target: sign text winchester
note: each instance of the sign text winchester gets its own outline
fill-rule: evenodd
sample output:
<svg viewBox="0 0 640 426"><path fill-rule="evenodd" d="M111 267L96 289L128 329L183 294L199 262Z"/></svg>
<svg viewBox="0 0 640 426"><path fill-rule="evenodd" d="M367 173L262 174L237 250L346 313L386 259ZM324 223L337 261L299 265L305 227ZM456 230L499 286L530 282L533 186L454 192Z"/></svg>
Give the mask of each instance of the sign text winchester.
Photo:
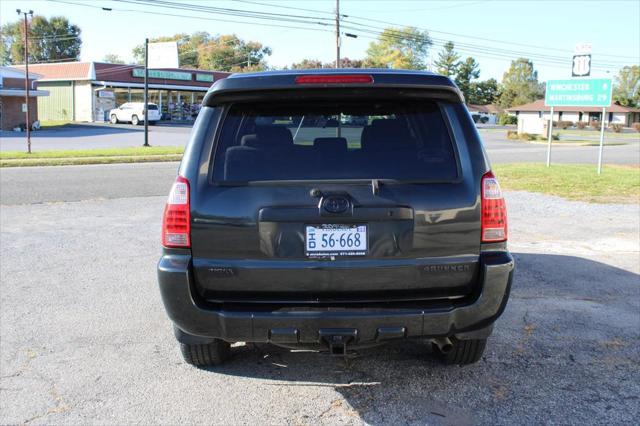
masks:
<svg viewBox="0 0 640 426"><path fill-rule="evenodd" d="M573 79L569 80L548 80L545 95L545 106L580 106L603 107L609 107L611 103L612 84L610 79Z"/></svg>

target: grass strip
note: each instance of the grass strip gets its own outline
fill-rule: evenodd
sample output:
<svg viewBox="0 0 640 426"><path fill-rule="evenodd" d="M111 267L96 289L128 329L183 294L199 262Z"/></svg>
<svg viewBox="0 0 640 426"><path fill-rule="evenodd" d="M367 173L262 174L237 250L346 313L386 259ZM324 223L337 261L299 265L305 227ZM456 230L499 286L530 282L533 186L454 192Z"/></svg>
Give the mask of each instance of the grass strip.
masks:
<svg viewBox="0 0 640 426"><path fill-rule="evenodd" d="M559 196L566 199L600 203L616 202L623 203L640 203L640 167L634 166L604 165L602 175L597 175L597 164L563 164L553 165L548 168L543 164L537 164L516 163L514 164L494 164L493 168L504 190L519 190L544 193Z"/></svg>
<svg viewBox="0 0 640 426"><path fill-rule="evenodd" d="M4 160L0 160L0 168L13 167L44 166L78 165L101 164L126 163L161 162L180 161L183 154L170 154L168 155L125 156L119 156L79 157L55 158L14 159Z"/></svg>
<svg viewBox="0 0 640 426"><path fill-rule="evenodd" d="M175 155L183 153L184 147L162 146L153 146L151 147L133 147L119 148L97 149L73 150L37 151L30 154L22 151L10 151L0 152L0 160L10 160L21 159L25 160L44 159L63 159L89 157L108 157L131 156Z"/></svg>

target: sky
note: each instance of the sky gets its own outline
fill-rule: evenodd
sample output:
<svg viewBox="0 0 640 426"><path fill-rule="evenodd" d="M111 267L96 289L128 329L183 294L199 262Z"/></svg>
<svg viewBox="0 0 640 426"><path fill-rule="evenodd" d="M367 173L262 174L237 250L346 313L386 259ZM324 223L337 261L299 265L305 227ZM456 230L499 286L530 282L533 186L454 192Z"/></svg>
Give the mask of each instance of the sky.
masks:
<svg viewBox="0 0 640 426"><path fill-rule="evenodd" d="M541 80L571 78L571 60L576 43L591 43L593 47L592 58L592 77L613 77L623 65L640 65L640 0L479 0L440 1L340 0L344 31L354 34L359 38L342 37L342 57L357 59L364 57L369 44L376 35L365 31L379 32L386 26L412 26L428 31L435 44L430 49L431 61L435 60L444 43L451 39L462 57L472 56L480 63L480 79L495 78L500 82L512 59L522 56L531 58ZM335 60L335 0L257 0L253 1L225 0L214 1L184 0L183 3L283 14L292 19L292 15L314 16L322 26L269 20L257 20L151 6L134 5L131 1L97 0L1 0L0 5L0 24L18 20L16 9L30 10L47 17L63 15L82 29L82 60L102 60L107 53L115 53L127 61L132 60L131 48L144 42L145 38L203 31L216 35L233 33L246 40L258 41L272 48L273 54L266 60L270 66L280 67L309 58L329 62ZM299 27L293 28L262 26L257 23ZM112 8L105 12L101 7Z"/></svg>

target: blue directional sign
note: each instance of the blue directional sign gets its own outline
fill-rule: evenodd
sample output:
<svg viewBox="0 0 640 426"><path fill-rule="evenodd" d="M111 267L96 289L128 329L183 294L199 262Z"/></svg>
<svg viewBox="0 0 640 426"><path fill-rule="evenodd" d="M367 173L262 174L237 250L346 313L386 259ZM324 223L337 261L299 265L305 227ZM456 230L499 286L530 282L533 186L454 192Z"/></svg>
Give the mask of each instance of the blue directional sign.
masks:
<svg viewBox="0 0 640 426"><path fill-rule="evenodd" d="M572 79L568 80L549 80L546 85L545 102L545 106L571 106L594 107L609 107L611 103L612 89L612 83L610 79Z"/></svg>

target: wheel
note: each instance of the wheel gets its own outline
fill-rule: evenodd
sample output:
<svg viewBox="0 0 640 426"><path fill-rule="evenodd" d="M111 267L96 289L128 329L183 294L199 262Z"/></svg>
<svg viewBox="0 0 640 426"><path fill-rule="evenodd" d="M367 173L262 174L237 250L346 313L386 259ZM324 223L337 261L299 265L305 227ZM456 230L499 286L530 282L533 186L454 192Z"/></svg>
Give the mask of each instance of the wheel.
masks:
<svg viewBox="0 0 640 426"><path fill-rule="evenodd" d="M230 344L221 340L217 339L215 341L209 344L188 344L180 343L180 347L183 358L187 363L197 367L217 366L227 360L230 354Z"/></svg>
<svg viewBox="0 0 640 426"><path fill-rule="evenodd" d="M118 120L116 115L114 114L113 113L110 117L110 120L111 124L118 124Z"/></svg>
<svg viewBox="0 0 640 426"><path fill-rule="evenodd" d="M487 339L459 340L452 336L450 339L454 347L449 352L443 353L434 343L433 347L434 351L439 359L446 364L452 365L453 364L463 365L472 364L480 360L486 346Z"/></svg>
<svg viewBox="0 0 640 426"><path fill-rule="evenodd" d="M135 126L139 124L139 120L137 115L133 115L131 118L131 124Z"/></svg>

